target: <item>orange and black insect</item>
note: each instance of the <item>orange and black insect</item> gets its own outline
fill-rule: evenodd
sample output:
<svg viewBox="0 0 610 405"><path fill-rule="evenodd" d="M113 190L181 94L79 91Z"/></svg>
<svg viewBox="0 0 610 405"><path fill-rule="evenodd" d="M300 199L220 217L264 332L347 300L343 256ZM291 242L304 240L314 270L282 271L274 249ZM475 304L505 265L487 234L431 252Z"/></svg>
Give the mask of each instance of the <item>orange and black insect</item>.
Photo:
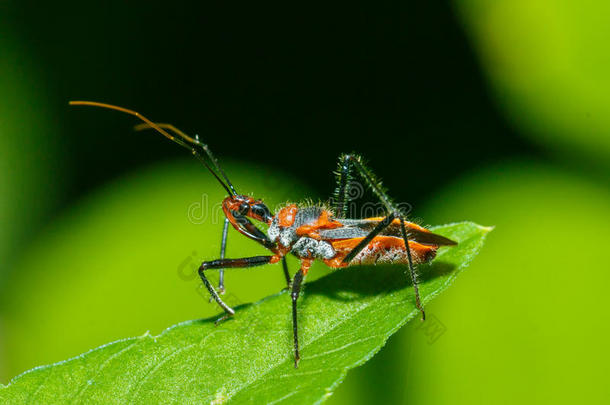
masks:
<svg viewBox="0 0 610 405"><path fill-rule="evenodd" d="M281 262L288 287L291 291L295 364L296 368L300 359L298 333L297 303L302 283L314 260L319 259L332 268L381 263L401 264L407 266L415 293L416 305L425 320L425 313L420 300L415 265L432 260L440 246L456 245L453 241L406 220L406 215L388 196L381 183L358 155L346 154L340 156L336 173L337 183L332 208L326 208L320 205L299 206L292 204L284 206L274 215L262 200L238 193L206 144L200 142L198 137L191 137L169 124L154 123L135 111L108 104L86 101L71 101L70 105L86 105L112 109L136 116L144 122L138 129L152 128L171 140L186 148L204 164L229 195L221 202L225 218L219 259L202 263L199 269L200 278L212 297L226 313L218 322L234 315L235 311L222 301L220 296L224 291L223 270L229 268L245 268ZM348 198L353 173L357 174L379 200L386 211L386 216L360 219L346 218ZM271 255L230 259L225 257L225 253L229 224L240 233L260 244L270 251ZM300 268L292 278L289 272L285 256L290 253L300 259ZM213 269L221 271L217 290L208 280L206 272ZM251 219L268 225L267 234L260 230Z"/></svg>

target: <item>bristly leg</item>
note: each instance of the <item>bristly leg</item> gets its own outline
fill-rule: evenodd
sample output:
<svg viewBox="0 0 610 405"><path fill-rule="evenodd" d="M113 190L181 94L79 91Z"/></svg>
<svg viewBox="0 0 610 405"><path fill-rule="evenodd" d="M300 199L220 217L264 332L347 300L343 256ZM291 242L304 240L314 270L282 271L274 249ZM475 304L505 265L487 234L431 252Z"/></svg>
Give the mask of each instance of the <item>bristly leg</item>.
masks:
<svg viewBox="0 0 610 405"><path fill-rule="evenodd" d="M340 155L337 176L337 188L335 194L336 203L335 208L337 215L342 215L346 211L347 197L349 190L349 182L352 168L355 168L362 179L371 190L385 206L388 214L367 236L364 240L360 243L345 257L344 262L349 262L361 251L367 246L370 241L392 223L394 218L400 219L401 223L402 235L404 240L408 261L409 272L412 280L416 301L416 305L422 314L422 320L425 320L425 312L420 299L417 277L413 262L407 233L405 227L406 214L395 204L388 195L381 182L369 168L364 164L363 160L360 156L353 154Z"/></svg>
<svg viewBox="0 0 610 405"><path fill-rule="evenodd" d="M352 261L363 249L367 247L370 242L378 235L390 225L397 215L393 212L381 220L369 234L361 241L344 257L343 262L348 263Z"/></svg>
<svg viewBox="0 0 610 405"><path fill-rule="evenodd" d="M411 252L408 246L408 235L406 231L405 222L401 216L400 220L401 224L401 231L404 242L407 247L406 251L408 260L409 268L415 294L416 302L416 306L420 311L422 315L422 321L426 320L425 319L425 312L420 300L419 289L418 285L417 274L414 268Z"/></svg>
<svg viewBox="0 0 610 405"><path fill-rule="evenodd" d="M349 186L351 179L350 163L342 158L340 158L336 172L335 173L337 186L334 192L334 196L333 206L335 214L340 218L346 218L348 202L347 196L349 195Z"/></svg>

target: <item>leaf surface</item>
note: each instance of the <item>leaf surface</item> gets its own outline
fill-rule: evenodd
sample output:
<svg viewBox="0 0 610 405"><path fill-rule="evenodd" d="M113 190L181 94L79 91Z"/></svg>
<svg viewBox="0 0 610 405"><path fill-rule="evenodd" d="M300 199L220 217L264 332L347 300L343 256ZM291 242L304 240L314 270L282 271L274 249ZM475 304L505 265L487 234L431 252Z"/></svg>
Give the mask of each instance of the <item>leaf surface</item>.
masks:
<svg viewBox="0 0 610 405"><path fill-rule="evenodd" d="M336 272L306 285L299 304L299 319L302 359L297 370L293 365L290 295L285 291L252 304L240 306L234 318L215 327L213 319L190 321L171 327L158 336L146 335L110 343L66 361L33 369L13 379L9 385L0 389L1 403L253 403L319 403L330 396L349 370L367 361L383 346L388 338L409 320L417 316L412 288L398 265L397 266L355 267ZM490 228L466 222L432 228L435 232L458 241L458 246L441 248L434 262L419 267L421 295L425 304L447 288L479 251Z"/></svg>

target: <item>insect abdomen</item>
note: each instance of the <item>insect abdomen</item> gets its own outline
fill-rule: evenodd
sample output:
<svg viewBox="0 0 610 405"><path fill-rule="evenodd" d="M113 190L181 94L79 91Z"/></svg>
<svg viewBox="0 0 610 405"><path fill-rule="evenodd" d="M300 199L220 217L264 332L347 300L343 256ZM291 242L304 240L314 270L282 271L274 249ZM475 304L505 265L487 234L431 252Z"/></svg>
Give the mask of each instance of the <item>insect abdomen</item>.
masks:
<svg viewBox="0 0 610 405"><path fill-rule="evenodd" d="M337 252L336 258L324 262L331 267L344 267L354 265L397 264L408 264L408 257L404 242L401 238L382 236L378 236L373 239L369 245L356 255L354 259L349 263L345 263L341 260L364 238L356 238L336 241L332 243L333 247ZM436 255L437 247L425 245L410 241L409 245L413 262L415 264L427 262L433 259Z"/></svg>

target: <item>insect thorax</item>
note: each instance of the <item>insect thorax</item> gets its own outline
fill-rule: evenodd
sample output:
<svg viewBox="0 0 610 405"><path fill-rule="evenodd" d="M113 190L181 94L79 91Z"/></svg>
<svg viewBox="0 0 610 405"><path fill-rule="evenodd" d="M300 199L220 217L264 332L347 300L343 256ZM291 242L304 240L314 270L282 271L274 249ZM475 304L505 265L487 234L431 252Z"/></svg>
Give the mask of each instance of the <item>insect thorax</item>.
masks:
<svg viewBox="0 0 610 405"><path fill-rule="evenodd" d="M310 258L329 259L334 257L336 253L330 243L322 240L318 240L305 236L297 236L297 229L302 226L315 224L318 220L323 211L322 207L312 206L308 207L299 208L294 215L294 222L288 226L282 226L279 218L283 215L281 211L275 216L268 230L268 235L271 240L291 249L291 252L299 257ZM291 209L289 207L282 209Z"/></svg>

